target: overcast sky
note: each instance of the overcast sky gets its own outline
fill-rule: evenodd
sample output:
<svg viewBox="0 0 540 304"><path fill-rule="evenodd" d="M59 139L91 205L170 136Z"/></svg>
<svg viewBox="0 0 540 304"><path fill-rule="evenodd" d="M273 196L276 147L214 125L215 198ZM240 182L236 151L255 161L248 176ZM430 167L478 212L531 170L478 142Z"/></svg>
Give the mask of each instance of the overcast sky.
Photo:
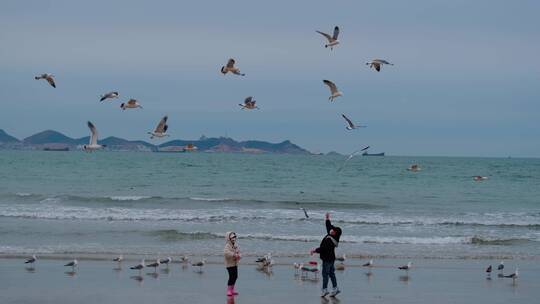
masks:
<svg viewBox="0 0 540 304"><path fill-rule="evenodd" d="M20 139L46 129L54 129L72 137L88 135L87 119L95 123L102 137L114 135L130 139L147 139L147 134L164 114L169 114L169 132L173 138L195 139L201 136L228 136L238 140L255 139L277 142L288 139L314 152L338 151L346 153L368 144L373 151L396 155L503 156L540 156L540 1L382 1L132 1L28 1L2 0L0 7L0 128ZM336 24L341 28L340 45L332 51L324 48L324 39L315 30L330 32ZM218 70L232 56L246 76L222 75ZM329 91L321 79L333 80L344 94L333 103L328 102ZM368 68L364 63L373 58L382 58L394 63L378 73ZM237 104L253 94L261 110L241 111ZM145 109L121 111L119 104L130 98L137 98ZM45 72L56 75L57 89L32 78ZM369 128L347 132L341 113ZM111 102L99 103L99 95L117 89L122 98Z"/></svg>

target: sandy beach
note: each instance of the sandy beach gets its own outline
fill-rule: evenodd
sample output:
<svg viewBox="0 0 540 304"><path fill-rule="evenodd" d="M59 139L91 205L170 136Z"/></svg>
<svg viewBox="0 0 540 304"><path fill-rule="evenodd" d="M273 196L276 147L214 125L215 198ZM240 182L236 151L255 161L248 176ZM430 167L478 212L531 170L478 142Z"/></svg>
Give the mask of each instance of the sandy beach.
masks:
<svg viewBox="0 0 540 304"><path fill-rule="evenodd" d="M60 260L39 260L34 269L27 268L22 259L0 259L1 303L154 303L334 303L518 303L534 303L540 295L537 283L540 279L540 268L535 260L510 260L505 263L508 271L513 271L515 266L519 266L521 276L514 284L511 279L499 278L495 272L490 280L486 279L484 269L487 264L497 265L499 261L489 260L412 260L415 266L408 272L398 270L397 266L406 263L406 260L386 259L374 261L378 265L370 270L360 267L362 260L348 260L346 270L337 272L339 285L343 292L335 299L323 299L319 298L320 280L300 279L290 265L294 260L287 258L277 259L280 265L275 265L271 274L258 271L255 265L241 265L238 284L239 295L233 299L225 296L226 271L218 258L214 258L199 274L192 266L184 268L177 263L171 265L169 270L162 266L155 275L154 269L146 268L138 278L138 271L128 269L136 261L125 261L120 271L112 261L80 260L80 268L74 273Z"/></svg>

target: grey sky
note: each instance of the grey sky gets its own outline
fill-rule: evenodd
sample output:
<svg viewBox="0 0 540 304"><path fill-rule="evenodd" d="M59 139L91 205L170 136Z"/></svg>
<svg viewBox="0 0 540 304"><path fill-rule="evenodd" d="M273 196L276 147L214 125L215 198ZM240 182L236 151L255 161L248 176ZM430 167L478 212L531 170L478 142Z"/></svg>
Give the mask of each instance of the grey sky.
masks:
<svg viewBox="0 0 540 304"><path fill-rule="evenodd" d="M54 129L73 137L87 136L86 120L93 120L103 137L111 135L142 140L163 114L169 114L171 138L197 138L202 134L209 136L227 135L236 139L290 140L313 151L349 152L365 144L371 145L373 150L402 155L540 156L540 39L540 2L531 1L341 1L333 6L327 1L13 1L0 1L0 103L0 127L20 139L45 129ZM122 101L137 97L145 109L138 111L120 111L120 101L99 104L99 94L118 89ZM335 24L341 26L340 45L331 52L323 47L324 41L314 30L330 32ZM218 69L232 56L247 77L222 76ZM327 101L329 93L321 79L332 79L345 94L332 104ZM376 73L364 65L371 58L384 58L396 64ZM261 111L241 111L237 105L248 95L254 95ZM347 133L341 112L369 128ZM52 89L43 81L33 81L33 76L45 72L54 73L58 89Z"/></svg>

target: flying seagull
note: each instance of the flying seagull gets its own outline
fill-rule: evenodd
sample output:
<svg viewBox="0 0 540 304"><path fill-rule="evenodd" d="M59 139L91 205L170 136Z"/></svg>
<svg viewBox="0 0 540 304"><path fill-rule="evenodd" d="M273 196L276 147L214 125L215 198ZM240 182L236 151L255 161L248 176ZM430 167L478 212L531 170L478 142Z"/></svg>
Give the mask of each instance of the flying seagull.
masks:
<svg viewBox="0 0 540 304"><path fill-rule="evenodd" d="M354 151L353 153L348 156L348 157L342 165L337 171L339 172L344 168L348 161L358 154L359 153L368 149L369 149L370 146L367 146L363 148L364 149Z"/></svg>
<svg viewBox="0 0 540 304"><path fill-rule="evenodd" d="M252 96L245 97L244 104L239 104L239 106L243 109L250 109L248 110L255 109L259 109L256 105L256 101L255 99L254 101Z"/></svg>
<svg viewBox="0 0 540 304"><path fill-rule="evenodd" d="M333 34L333 36L330 36L329 34L319 31L315 31L318 33L324 36L328 40L328 44L325 44L325 48L331 47L329 48L332 50L334 46L338 45L340 43L338 39L339 31L339 27L337 26L335 26Z"/></svg>
<svg viewBox="0 0 540 304"><path fill-rule="evenodd" d="M342 116L346 121L348 125L346 128L348 130L353 130L359 128L364 128L368 126L359 125L355 125L348 117L346 117L343 113Z"/></svg>
<svg viewBox="0 0 540 304"><path fill-rule="evenodd" d="M25 263L26 264L32 264L36 262L37 260L37 259L36 255L32 255L32 257L26 260Z"/></svg>
<svg viewBox="0 0 540 304"><path fill-rule="evenodd" d="M329 98L330 101L333 101L335 97L336 98L340 96L342 96L342 92L338 91L337 87L332 81L328 80L323 80L323 83L327 85L329 88L331 92L331 96Z"/></svg>
<svg viewBox="0 0 540 304"><path fill-rule="evenodd" d="M125 110L129 108L141 108L142 110L142 107L136 99L129 99L127 103L121 103L120 107L124 110Z"/></svg>
<svg viewBox="0 0 540 304"><path fill-rule="evenodd" d="M55 82L53 76L54 78L54 75L46 73L44 74L39 75L41 76L35 76L35 79L38 80L43 79L47 80L47 81L52 87L56 88Z"/></svg>
<svg viewBox="0 0 540 304"><path fill-rule="evenodd" d="M371 67L369 68L373 68L378 72L379 72L382 66L382 65L386 64L387 65L393 65L393 64L385 60L379 59L373 59L372 61L365 63Z"/></svg>
<svg viewBox="0 0 540 304"><path fill-rule="evenodd" d="M166 132L168 128L167 122L168 116L164 116L160 121L157 126L153 132L147 132L152 136L149 138L153 139L155 137L161 138L164 137L169 136Z"/></svg>
<svg viewBox="0 0 540 304"><path fill-rule="evenodd" d="M102 145L97 143L98 137L98 133L96 128L93 124L92 122L88 121L87 124L91 132L91 136L88 145L83 145L83 150L90 152L96 150L106 147L106 145Z"/></svg>
<svg viewBox="0 0 540 304"><path fill-rule="evenodd" d="M109 92L103 95L101 95L100 102L105 101L103 100L117 98L119 97L119 93L115 91L111 92Z"/></svg>
<svg viewBox="0 0 540 304"><path fill-rule="evenodd" d="M227 63L226 66L222 66L221 70L221 74L222 72L224 76L226 74L229 72L230 72L236 75L245 76L245 74L240 72L240 69L234 66L235 62L236 61L232 58L230 58Z"/></svg>

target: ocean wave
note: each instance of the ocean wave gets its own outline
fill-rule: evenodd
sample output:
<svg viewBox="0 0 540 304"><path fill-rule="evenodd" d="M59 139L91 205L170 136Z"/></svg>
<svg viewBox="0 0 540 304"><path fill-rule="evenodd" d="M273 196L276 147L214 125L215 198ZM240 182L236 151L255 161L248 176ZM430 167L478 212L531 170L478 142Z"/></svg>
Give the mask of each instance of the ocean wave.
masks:
<svg viewBox="0 0 540 304"><path fill-rule="evenodd" d="M153 198L150 196L110 196L109 198L114 201L135 201Z"/></svg>

